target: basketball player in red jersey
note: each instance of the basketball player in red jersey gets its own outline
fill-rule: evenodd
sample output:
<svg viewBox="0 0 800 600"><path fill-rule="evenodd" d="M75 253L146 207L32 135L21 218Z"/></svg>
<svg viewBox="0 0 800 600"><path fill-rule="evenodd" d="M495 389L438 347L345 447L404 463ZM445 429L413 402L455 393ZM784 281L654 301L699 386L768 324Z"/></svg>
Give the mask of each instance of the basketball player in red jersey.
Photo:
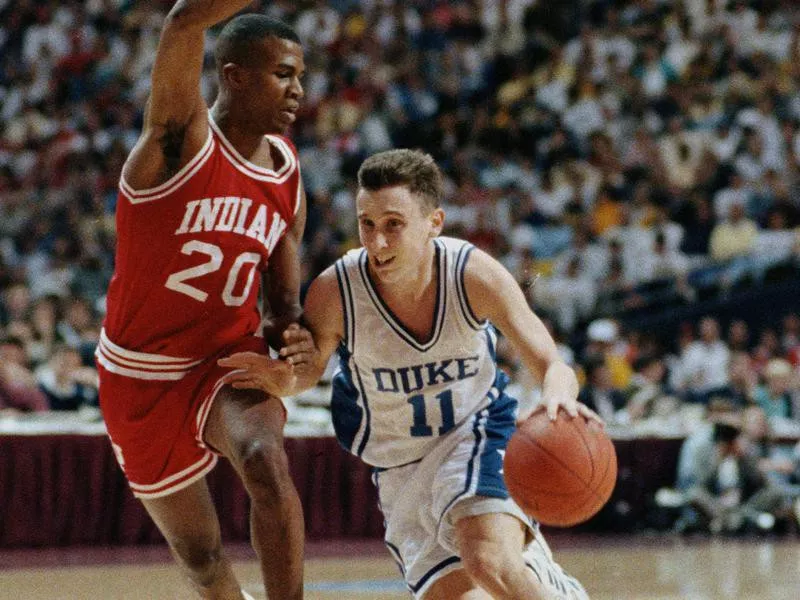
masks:
<svg viewBox="0 0 800 600"><path fill-rule="evenodd" d="M301 503L291 479L283 446L284 408L279 397L293 379L291 363L273 368L275 396L264 391L234 389L225 382L233 369L217 366L217 358L239 351L267 352L258 300L261 287L265 306L265 338L276 349L299 328L286 326L300 318L298 249L305 223L306 210L296 151L282 135L293 122L302 96L303 53L297 35L283 23L253 13L231 19L220 34L215 51L220 93L210 111L200 93L205 30L247 6L251 0L179 0L165 19L153 69L151 93L146 109L143 132L122 169L116 219L118 236L115 273L108 290L106 319L97 351L101 404L114 450L135 495L140 498L200 597L211 599L246 599L223 553L218 519L204 478L222 454L231 460L251 499L251 532L269 597L282 600L302 599L303 540L304 530Z"/></svg>

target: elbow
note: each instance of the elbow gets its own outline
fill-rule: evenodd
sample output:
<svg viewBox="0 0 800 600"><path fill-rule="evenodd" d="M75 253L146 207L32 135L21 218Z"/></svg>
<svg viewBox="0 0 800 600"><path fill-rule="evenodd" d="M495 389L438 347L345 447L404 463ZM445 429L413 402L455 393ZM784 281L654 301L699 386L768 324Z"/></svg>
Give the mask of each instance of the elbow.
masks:
<svg viewBox="0 0 800 600"><path fill-rule="evenodd" d="M202 12L195 6L184 0L178 0L167 15L164 22L163 31L176 31L194 29L198 28L205 29L206 25L203 18Z"/></svg>

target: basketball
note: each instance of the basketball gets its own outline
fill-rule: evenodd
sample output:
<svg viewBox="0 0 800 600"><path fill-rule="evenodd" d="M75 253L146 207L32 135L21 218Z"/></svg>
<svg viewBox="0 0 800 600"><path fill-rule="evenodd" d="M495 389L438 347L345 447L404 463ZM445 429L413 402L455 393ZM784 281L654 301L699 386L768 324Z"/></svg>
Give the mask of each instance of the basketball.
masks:
<svg viewBox="0 0 800 600"><path fill-rule="evenodd" d="M511 496L525 512L546 526L568 527L586 521L600 510L610 497L615 485L617 473L617 459L613 444L601 425L594 421L588 421L580 416L571 419L562 409L555 421L550 421L545 411L538 411L522 423L509 441L504 459L504 477Z"/></svg>

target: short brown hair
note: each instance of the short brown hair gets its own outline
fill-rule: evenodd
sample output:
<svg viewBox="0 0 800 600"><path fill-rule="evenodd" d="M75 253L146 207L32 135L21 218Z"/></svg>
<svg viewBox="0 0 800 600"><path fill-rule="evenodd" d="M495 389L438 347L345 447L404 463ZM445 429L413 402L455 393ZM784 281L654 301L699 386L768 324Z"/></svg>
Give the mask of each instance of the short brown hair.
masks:
<svg viewBox="0 0 800 600"><path fill-rule="evenodd" d="M424 211L429 212L439 207L443 194L443 178L440 170L432 156L419 150L397 149L378 153L366 159L362 164L358 172L358 183L360 188L372 191L394 186L406 186L410 193L421 198Z"/></svg>

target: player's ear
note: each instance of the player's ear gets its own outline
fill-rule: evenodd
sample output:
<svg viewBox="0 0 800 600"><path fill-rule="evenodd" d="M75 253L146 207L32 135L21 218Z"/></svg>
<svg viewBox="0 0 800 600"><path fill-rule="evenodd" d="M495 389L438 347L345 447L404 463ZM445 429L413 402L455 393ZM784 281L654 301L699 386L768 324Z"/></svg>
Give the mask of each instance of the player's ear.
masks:
<svg viewBox="0 0 800 600"><path fill-rule="evenodd" d="M235 63L225 63L222 68L222 77L229 89L241 89L245 83L244 79L246 75L245 70Z"/></svg>
<svg viewBox="0 0 800 600"><path fill-rule="evenodd" d="M429 216L429 220L431 225L431 237L439 236L443 228L444 222L444 211L440 208L435 208Z"/></svg>

